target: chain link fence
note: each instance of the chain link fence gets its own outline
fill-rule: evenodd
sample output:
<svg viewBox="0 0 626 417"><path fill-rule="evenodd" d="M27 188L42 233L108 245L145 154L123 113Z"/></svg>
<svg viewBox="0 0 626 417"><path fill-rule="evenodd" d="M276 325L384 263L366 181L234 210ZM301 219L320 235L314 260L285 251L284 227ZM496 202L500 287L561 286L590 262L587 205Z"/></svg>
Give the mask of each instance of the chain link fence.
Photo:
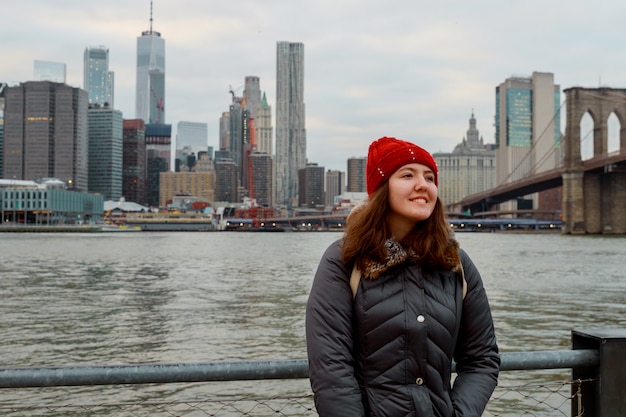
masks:
<svg viewBox="0 0 626 417"><path fill-rule="evenodd" d="M559 381L540 383L528 383L520 385L499 386L492 396L483 417L525 417L529 416L544 417L552 416L563 417L582 417L584 412L581 401L582 391L582 385L593 382L593 380L577 380L573 381Z"/></svg>
<svg viewBox="0 0 626 417"><path fill-rule="evenodd" d="M201 400L157 401L126 402L122 403L113 402L89 404L79 404L28 406L0 407L3 416L89 416L125 417L130 416L142 417L179 416L190 417L213 416L227 417L244 416L316 416L311 395L302 396L252 397L237 397Z"/></svg>
<svg viewBox="0 0 626 417"><path fill-rule="evenodd" d="M12 399L7 397L8 391L0 391L0 415L8 417L42 416L53 417L95 416L118 417L198 417L213 416L218 417L263 416L317 416L307 380L287 380L283 381L259 381L255 386L255 390L259 391L260 386L267 385L266 391L289 393L280 395L231 394L242 387L236 383L187 384L183 389L165 389L161 386L143 387L125 387L114 389L103 387L92 387L80 389L72 395L75 388L10 389ZM482 417L524 417L528 416L545 417L583 417L580 392L582 386L594 380L576 380L572 381L537 381L516 385L501 385L497 387ZM121 398L130 396L134 398L122 401Z"/></svg>

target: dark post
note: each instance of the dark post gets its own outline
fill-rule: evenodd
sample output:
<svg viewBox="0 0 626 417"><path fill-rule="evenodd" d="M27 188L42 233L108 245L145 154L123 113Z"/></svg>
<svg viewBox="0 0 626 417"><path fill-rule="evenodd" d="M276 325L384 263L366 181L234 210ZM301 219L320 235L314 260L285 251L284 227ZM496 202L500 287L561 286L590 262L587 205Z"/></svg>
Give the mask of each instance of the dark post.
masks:
<svg viewBox="0 0 626 417"><path fill-rule="evenodd" d="M594 382L582 383L580 388L582 394L580 403L577 396L578 387L572 386L572 416L584 415L586 417L622 417L626 415L626 329L591 329L587 330L572 330L572 337L573 349L593 349L598 350L600 357L600 365L596 368L573 368L573 380L579 380L593 379ZM583 409L579 409L579 402L582 406Z"/></svg>

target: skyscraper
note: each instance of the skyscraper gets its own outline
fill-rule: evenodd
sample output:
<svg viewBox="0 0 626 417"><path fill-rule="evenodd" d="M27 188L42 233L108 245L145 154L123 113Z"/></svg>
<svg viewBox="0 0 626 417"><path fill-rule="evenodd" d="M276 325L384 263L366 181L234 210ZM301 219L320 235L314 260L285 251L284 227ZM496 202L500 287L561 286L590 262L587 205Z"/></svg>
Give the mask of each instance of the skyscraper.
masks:
<svg viewBox="0 0 626 417"><path fill-rule="evenodd" d="M325 203L327 207L332 207L336 204L335 201L335 197L342 195L345 191L346 188L345 183L345 173L337 170L327 170L326 175L325 183L326 181L325 193L326 201Z"/></svg>
<svg viewBox="0 0 626 417"><path fill-rule="evenodd" d="M160 201L160 173L169 171L171 158L171 125L161 124L145 124L146 162L146 204L150 206L158 206Z"/></svg>
<svg viewBox="0 0 626 417"><path fill-rule="evenodd" d="M510 77L496 88L495 138L496 142L496 185L518 180L531 173L538 173L555 168L560 162L560 87L554 84L554 77L552 73L534 72L530 78ZM539 202L537 196L533 196L536 207Z"/></svg>
<svg viewBox="0 0 626 417"><path fill-rule="evenodd" d="M38 60L34 60L34 81L48 81L60 83L66 83L66 64L48 61Z"/></svg>
<svg viewBox="0 0 626 417"><path fill-rule="evenodd" d="M208 153L208 126L206 123L181 121L177 125L175 163L175 172L192 170L199 158L199 153Z"/></svg>
<svg viewBox="0 0 626 417"><path fill-rule="evenodd" d="M258 116L261 105L261 99L260 80L258 76L246 76L244 83L243 98L245 99L246 105L250 113L250 117L255 118Z"/></svg>
<svg viewBox="0 0 626 417"><path fill-rule="evenodd" d="M324 167L318 166L318 163L309 163L304 167L299 170L299 197L298 206L303 207L316 208L314 207L324 206L325 202L324 185Z"/></svg>
<svg viewBox="0 0 626 417"><path fill-rule="evenodd" d="M497 184L501 184L519 179L532 172L542 172L556 167L559 155L554 151L560 141L560 87L554 84L554 76L550 73L533 72L532 77L525 78L515 77L509 78L496 88L496 110L495 123L497 171Z"/></svg>
<svg viewBox="0 0 626 417"><path fill-rule="evenodd" d="M269 178L264 172L263 178L254 178L253 169L250 165L251 160L250 155L254 153L265 153L271 159L271 137L272 133L271 118L271 108L267 103L266 95L261 93L259 76L246 76L243 97L235 96L235 90L230 90L232 97L228 112L223 113L220 119L220 145L219 158L231 158L238 167L239 186L244 194L253 192L253 182L257 180L262 182L273 181L271 174ZM273 196L263 198L267 202L273 201ZM273 190L273 186L265 188Z"/></svg>
<svg viewBox="0 0 626 417"><path fill-rule="evenodd" d="M239 201L237 189L239 180L238 175L238 167L232 159L226 158L216 158L215 167L215 189L214 200L220 202L231 202L235 203Z"/></svg>
<svg viewBox="0 0 626 417"><path fill-rule="evenodd" d="M244 143L247 143L249 115L249 111L245 105L245 99L240 99L232 102L229 108L229 148L230 156L237 166L239 171L238 176L240 182L244 180L243 176L244 172L244 159L243 155L244 151Z"/></svg>
<svg viewBox="0 0 626 417"><path fill-rule="evenodd" d="M347 160L347 192L366 192L366 171L367 157L352 157Z"/></svg>
<svg viewBox="0 0 626 417"><path fill-rule="evenodd" d="M272 181L272 156L266 153L254 152L249 156L250 160L250 166L252 170L250 174L254 177L253 188L249 192L249 196L254 197L258 205L270 207L273 205L273 195L272 190L273 186Z"/></svg>
<svg viewBox="0 0 626 417"><path fill-rule="evenodd" d="M91 104L88 113L89 151L89 164L88 168L89 178L89 192L102 194L106 200L119 200L122 195L123 161L123 120L121 111L113 109L107 105Z"/></svg>
<svg viewBox="0 0 626 417"><path fill-rule="evenodd" d="M272 135L273 131L271 113L271 107L267 101L266 95L264 92L261 101L261 106L257 115L255 115L256 138L257 142L257 152L267 153L268 155L272 155Z"/></svg>
<svg viewBox="0 0 626 417"><path fill-rule="evenodd" d="M255 119L256 142L256 151L264 153L272 154L272 142L271 144L272 135L271 108L267 101L266 94L261 92L260 85L260 81L259 77L253 76L246 76L244 86L243 97L245 100L245 105L249 112L249 117Z"/></svg>
<svg viewBox="0 0 626 417"><path fill-rule="evenodd" d="M108 104L110 108L114 108L114 73L109 70L109 50L104 46L86 48L84 54L84 66L83 89L88 92L89 104L97 104L102 106Z"/></svg>
<svg viewBox="0 0 626 417"><path fill-rule="evenodd" d="M4 83L0 83L0 178L2 178L4 161L4 103L4 96L7 85Z"/></svg>
<svg viewBox="0 0 626 417"><path fill-rule="evenodd" d="M123 195L127 201L137 202L144 205L146 201L146 180L147 174L146 157L145 122L141 119L133 119L131 120L123 120L123 170L122 183Z"/></svg>
<svg viewBox="0 0 626 417"><path fill-rule="evenodd" d="M223 112L219 120L219 151L223 151L230 152L230 112Z"/></svg>
<svg viewBox="0 0 626 417"><path fill-rule="evenodd" d="M184 121L179 121L177 125L176 144L176 149L181 150L186 147L194 152L207 151L208 147L208 127L207 123Z"/></svg>
<svg viewBox="0 0 626 417"><path fill-rule="evenodd" d="M3 177L24 180L35 180L41 178L56 178L65 182L68 188L80 191L88 191L88 154L87 93L81 89L71 87L65 84L46 81L31 81L5 89L4 132L4 152Z"/></svg>
<svg viewBox="0 0 626 417"><path fill-rule="evenodd" d="M304 43L293 43L281 41L277 43L276 96L276 107L275 182L275 203L294 207L298 202L298 171L306 166L306 138L304 92Z"/></svg>
<svg viewBox="0 0 626 417"><path fill-rule="evenodd" d="M150 26L149 30L142 32L141 36L137 38L137 67L136 90L136 118L142 119L148 124L165 124L165 41L159 32L153 31L152 26L152 3L151 1L150 22Z"/></svg>

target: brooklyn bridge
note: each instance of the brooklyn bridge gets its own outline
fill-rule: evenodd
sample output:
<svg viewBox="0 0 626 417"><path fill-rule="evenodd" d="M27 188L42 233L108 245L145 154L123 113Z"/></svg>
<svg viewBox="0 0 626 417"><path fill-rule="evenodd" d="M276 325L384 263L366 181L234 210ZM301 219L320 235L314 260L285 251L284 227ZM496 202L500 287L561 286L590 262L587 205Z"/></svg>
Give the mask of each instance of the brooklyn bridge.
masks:
<svg viewBox="0 0 626 417"><path fill-rule="evenodd" d="M462 213L469 212L478 217L482 213L497 213L499 204L538 192L557 188L561 188L562 204L562 232L568 234L626 234L626 89L599 88L595 89L575 87L564 90L566 97L566 118L565 135L561 138L562 162L557 168L539 173L531 173L518 180L502 184L492 189L466 197L448 207L448 213ZM581 119L588 113L593 121L593 155L584 161L581 156ZM619 149L608 152L608 120L613 113L619 122Z"/></svg>

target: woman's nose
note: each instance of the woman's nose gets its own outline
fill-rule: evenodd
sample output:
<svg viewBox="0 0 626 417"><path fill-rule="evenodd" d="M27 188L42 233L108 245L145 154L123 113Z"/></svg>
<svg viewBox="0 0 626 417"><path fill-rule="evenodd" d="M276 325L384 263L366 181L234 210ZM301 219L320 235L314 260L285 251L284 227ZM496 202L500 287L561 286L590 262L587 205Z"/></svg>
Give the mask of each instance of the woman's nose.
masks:
<svg viewBox="0 0 626 417"><path fill-rule="evenodd" d="M414 187L416 190L420 189L424 186L426 182L424 178L420 177L415 177L415 182Z"/></svg>

